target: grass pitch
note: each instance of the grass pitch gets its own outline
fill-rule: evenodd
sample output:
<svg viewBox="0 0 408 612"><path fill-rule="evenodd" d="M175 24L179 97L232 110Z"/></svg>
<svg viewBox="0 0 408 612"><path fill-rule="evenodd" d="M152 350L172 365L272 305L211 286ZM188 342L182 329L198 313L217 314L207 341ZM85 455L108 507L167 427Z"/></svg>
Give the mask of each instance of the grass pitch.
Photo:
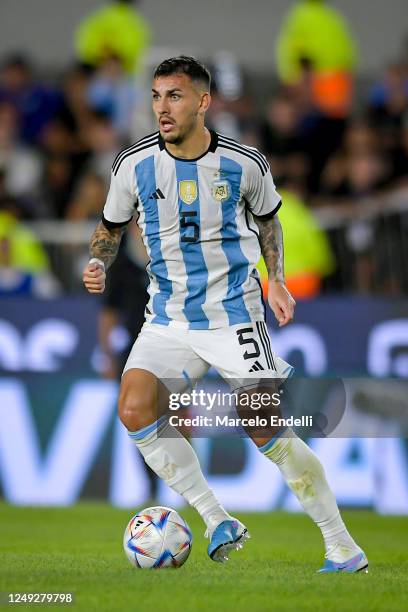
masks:
<svg viewBox="0 0 408 612"><path fill-rule="evenodd" d="M369 574L316 575L314 571L322 565L323 549L320 534L308 517L274 512L267 514L238 514L248 527L252 537L242 550L232 554L227 565L216 564L207 558L202 520L189 508L181 511L194 533L193 549L187 563L178 570L138 570L131 567L122 550L123 531L131 513L100 504L82 504L66 509L17 508L2 504L0 508L0 592L74 592L75 601L71 606L75 612L83 611L187 612L206 611L234 612L301 611L387 611L407 610L408 532L408 518L380 517L368 512L345 512L344 517L353 534L366 551L370 564ZM20 605L17 609L32 609L42 604Z"/></svg>

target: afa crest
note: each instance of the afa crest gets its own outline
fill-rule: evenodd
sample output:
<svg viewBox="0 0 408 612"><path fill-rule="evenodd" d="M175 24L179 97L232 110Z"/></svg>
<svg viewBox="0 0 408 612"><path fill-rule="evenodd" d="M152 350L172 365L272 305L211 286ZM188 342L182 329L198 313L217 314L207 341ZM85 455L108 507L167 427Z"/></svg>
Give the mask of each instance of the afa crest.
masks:
<svg viewBox="0 0 408 612"><path fill-rule="evenodd" d="M212 195L216 201L221 202L229 198L231 194L231 190L229 182L226 180L215 180L212 185Z"/></svg>
<svg viewBox="0 0 408 612"><path fill-rule="evenodd" d="M183 180L179 182L179 196L182 201L186 204L192 204L197 198L198 193L197 184L195 180Z"/></svg>

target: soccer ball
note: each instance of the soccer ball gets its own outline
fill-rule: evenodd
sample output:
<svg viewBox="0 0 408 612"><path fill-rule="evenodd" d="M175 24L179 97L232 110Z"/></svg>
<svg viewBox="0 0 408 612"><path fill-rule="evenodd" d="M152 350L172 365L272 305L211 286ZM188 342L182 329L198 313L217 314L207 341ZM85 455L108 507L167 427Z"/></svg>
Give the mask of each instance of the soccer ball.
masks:
<svg viewBox="0 0 408 612"><path fill-rule="evenodd" d="M192 534L186 522L174 509L158 506L144 509L131 518L125 530L123 544L126 556L132 565L139 568L150 568L179 567L184 564L190 553L192 542Z"/></svg>

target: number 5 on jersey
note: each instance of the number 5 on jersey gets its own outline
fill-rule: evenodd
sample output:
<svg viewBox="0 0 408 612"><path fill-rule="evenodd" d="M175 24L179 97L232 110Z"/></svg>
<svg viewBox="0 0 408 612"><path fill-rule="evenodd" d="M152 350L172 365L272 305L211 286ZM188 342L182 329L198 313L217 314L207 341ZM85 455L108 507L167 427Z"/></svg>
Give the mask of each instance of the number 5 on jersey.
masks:
<svg viewBox="0 0 408 612"><path fill-rule="evenodd" d="M197 222L191 219L198 216L196 211L181 211L180 214L181 215L180 222L181 242L196 243L199 239L199 226Z"/></svg>

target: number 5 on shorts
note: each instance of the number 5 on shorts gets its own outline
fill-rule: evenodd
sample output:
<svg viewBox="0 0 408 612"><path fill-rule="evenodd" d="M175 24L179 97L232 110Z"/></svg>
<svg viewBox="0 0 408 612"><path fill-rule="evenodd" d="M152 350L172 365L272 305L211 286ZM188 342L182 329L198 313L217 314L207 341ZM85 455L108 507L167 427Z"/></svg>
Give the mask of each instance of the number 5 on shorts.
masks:
<svg viewBox="0 0 408 612"><path fill-rule="evenodd" d="M255 333L252 327L245 327L247 328L242 328L236 331L238 337L238 341L240 345L245 345L249 344L253 346L253 351L246 350L243 356L245 360L255 358L260 356L260 351L259 346L256 340L252 337L245 337L245 335L251 334Z"/></svg>

